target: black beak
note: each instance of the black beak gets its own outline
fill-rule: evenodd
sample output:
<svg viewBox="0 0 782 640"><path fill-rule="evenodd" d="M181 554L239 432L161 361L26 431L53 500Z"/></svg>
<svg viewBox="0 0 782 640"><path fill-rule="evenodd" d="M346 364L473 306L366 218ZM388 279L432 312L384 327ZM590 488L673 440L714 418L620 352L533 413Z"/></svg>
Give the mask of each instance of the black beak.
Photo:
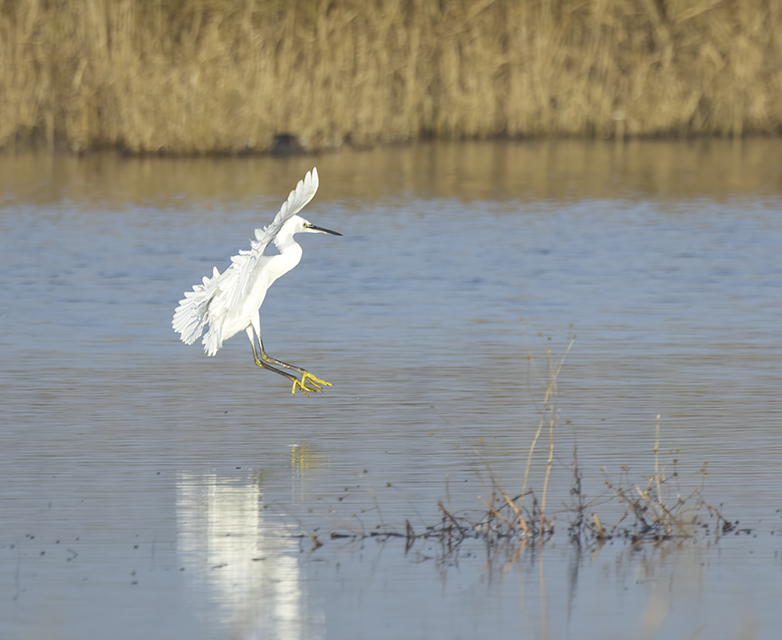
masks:
<svg viewBox="0 0 782 640"><path fill-rule="evenodd" d="M342 236L342 234L334 231L311 224L307 224L308 228L312 230L332 235L338 236Z"/></svg>

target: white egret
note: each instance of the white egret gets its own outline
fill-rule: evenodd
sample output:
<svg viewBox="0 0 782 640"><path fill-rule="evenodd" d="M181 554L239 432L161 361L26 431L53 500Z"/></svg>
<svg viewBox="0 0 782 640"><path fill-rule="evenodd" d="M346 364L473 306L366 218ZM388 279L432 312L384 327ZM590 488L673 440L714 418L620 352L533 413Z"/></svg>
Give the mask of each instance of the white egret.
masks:
<svg viewBox="0 0 782 640"><path fill-rule="evenodd" d="M340 236L337 232L315 226L296 214L315 196L319 183L317 171L314 167L290 194L271 224L263 229L256 229L250 250L240 250L239 255L231 257L231 265L221 274L215 266L211 277L204 277L201 284L194 285L192 292L186 292L175 311L172 323L174 330L181 334L181 341L191 345L202 335L205 325L209 325L202 341L207 356L214 356L225 341L244 329L251 343L256 365L284 376L293 382L292 394L299 388L307 395L331 384L300 368L268 356L262 342L260 326L260 309L268 289L280 277L295 267L302 257L302 247L293 239L296 233L317 232ZM280 253L275 255L262 255L272 241ZM282 367L301 374L301 378L282 370L276 367ZM256 347L256 340L260 351L260 358Z"/></svg>

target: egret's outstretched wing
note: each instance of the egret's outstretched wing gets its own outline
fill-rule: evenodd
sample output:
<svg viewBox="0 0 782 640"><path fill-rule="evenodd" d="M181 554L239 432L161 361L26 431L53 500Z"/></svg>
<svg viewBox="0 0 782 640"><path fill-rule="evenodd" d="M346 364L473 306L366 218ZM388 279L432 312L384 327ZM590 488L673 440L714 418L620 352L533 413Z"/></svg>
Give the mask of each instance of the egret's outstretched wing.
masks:
<svg viewBox="0 0 782 640"><path fill-rule="evenodd" d="M264 228L255 230L256 240L251 241L251 251L240 251L239 255L231 257L232 263L225 273L226 277L231 282L224 282L221 287L228 295L227 307L232 307L239 302L246 293L254 270L267 246L273 241L285 223L310 202L316 193L319 185L317 169L313 168L312 172L307 172L303 180L299 181L296 187L290 194L271 224Z"/></svg>
<svg viewBox="0 0 782 640"><path fill-rule="evenodd" d="M239 305L248 291L254 269L258 266L265 249L274 240L284 224L310 202L317 191L319 183L317 171L314 167L297 185L292 191L271 224L265 228L255 230L256 239L251 241L251 250L240 250L239 254L231 258L232 264L221 274L215 267L212 277L204 277L202 283L194 286L192 292L186 292L175 312L172 324L174 329L181 334L182 341L190 345L201 335L205 324L210 323L210 340L204 340L206 353L213 356L222 344L222 338L219 334L219 321L230 310Z"/></svg>

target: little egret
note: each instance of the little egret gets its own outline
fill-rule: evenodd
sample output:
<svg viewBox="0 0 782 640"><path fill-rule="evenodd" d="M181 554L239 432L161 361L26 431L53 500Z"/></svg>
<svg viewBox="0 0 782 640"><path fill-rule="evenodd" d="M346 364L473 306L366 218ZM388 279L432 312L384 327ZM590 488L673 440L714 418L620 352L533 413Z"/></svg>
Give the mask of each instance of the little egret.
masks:
<svg viewBox="0 0 782 640"><path fill-rule="evenodd" d="M306 394L321 391L323 386L331 384L300 368L268 356L262 342L260 326L260 309L268 289L280 277L295 267L302 257L302 248L294 239L294 234L309 232L325 233L340 236L337 232L315 226L296 214L314 197L319 185L317 170L313 168L290 194L271 224L263 229L256 229L250 250L240 250L239 255L231 257L231 264L222 274L214 266L212 278L204 277L201 284L194 285L192 292L186 292L175 311L172 323L174 330L181 334L181 341L192 345L201 335L207 323L208 329L202 341L207 356L214 356L225 341L240 331L245 330L252 346L255 364L287 378L293 382L292 393L299 389ZM280 253L275 255L263 255L266 248L272 241ZM301 374L299 378L272 365L288 369ZM260 358L256 349L256 340L260 351Z"/></svg>

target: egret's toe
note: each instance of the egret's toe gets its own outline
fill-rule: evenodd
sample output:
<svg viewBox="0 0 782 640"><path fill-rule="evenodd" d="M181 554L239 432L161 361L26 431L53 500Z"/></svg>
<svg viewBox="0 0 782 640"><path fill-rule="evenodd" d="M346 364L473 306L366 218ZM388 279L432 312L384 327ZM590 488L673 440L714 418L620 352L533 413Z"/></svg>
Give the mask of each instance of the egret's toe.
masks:
<svg viewBox="0 0 782 640"><path fill-rule="evenodd" d="M332 384L326 381L319 378L308 372L304 372L302 375L302 379L306 382L306 381L310 381L314 385L318 387L318 390L320 390L322 386L332 386Z"/></svg>

